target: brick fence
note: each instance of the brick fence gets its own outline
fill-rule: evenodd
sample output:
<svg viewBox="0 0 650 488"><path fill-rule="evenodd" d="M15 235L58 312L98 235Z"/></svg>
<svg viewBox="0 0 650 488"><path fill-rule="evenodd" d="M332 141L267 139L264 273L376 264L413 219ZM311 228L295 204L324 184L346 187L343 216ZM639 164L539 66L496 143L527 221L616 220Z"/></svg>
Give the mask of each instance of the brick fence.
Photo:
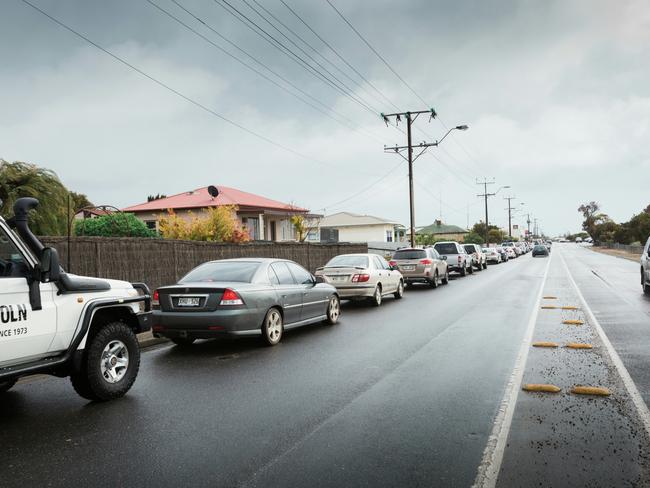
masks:
<svg viewBox="0 0 650 488"><path fill-rule="evenodd" d="M253 242L242 244L226 244L222 243L135 238L72 237L71 246L70 266L68 266L68 242L66 237L42 237L42 242L47 246L55 247L59 253L61 264L69 272L80 275L101 277L136 282L145 282L151 289L174 283L192 268L204 262L217 259L245 257L265 257L289 259L299 263L312 272L318 267L323 265L332 257L339 254L367 252L367 245L343 243L331 244Z"/></svg>

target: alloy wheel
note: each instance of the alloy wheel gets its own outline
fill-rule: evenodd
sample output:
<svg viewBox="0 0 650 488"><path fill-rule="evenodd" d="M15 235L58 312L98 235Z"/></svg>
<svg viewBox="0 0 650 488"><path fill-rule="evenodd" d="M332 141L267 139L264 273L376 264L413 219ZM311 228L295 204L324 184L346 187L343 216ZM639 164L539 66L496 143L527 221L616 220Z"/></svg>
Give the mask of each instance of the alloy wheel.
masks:
<svg viewBox="0 0 650 488"><path fill-rule="evenodd" d="M335 324L337 322L340 315L340 301L336 296L332 296L329 303L328 310L328 319L331 324Z"/></svg>
<svg viewBox="0 0 650 488"><path fill-rule="evenodd" d="M282 318L278 310L273 309L267 316L265 327L265 330L269 343L276 344L280 340L282 333Z"/></svg>
<svg viewBox="0 0 650 488"><path fill-rule="evenodd" d="M100 368L103 378L109 383L114 384L120 381L125 375L128 369L129 363L129 354L126 346L121 340L111 340L105 347L102 352L100 362Z"/></svg>

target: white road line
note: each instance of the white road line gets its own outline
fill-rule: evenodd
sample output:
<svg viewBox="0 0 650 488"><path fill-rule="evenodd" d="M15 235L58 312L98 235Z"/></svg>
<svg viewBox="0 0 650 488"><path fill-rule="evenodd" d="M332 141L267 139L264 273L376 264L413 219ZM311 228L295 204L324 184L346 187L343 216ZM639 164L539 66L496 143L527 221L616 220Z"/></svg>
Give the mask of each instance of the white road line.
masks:
<svg viewBox="0 0 650 488"><path fill-rule="evenodd" d="M544 289L553 255L552 253L547 264L530 319L515 364L514 368L508 383L495 420L492 432L488 440L487 445L484 451L482 461L478 468L478 473L472 488L495 488L505 449L524 372L528 354L541 304Z"/></svg>
<svg viewBox="0 0 650 488"><path fill-rule="evenodd" d="M634 382L615 349L612 345L600 324L587 303L572 275L566 262L563 256L561 256L562 261L568 275L569 279L577 294L582 304L584 310L590 322L596 330L600 339L605 347L635 406L638 414L648 435L650 436L650 412Z"/></svg>

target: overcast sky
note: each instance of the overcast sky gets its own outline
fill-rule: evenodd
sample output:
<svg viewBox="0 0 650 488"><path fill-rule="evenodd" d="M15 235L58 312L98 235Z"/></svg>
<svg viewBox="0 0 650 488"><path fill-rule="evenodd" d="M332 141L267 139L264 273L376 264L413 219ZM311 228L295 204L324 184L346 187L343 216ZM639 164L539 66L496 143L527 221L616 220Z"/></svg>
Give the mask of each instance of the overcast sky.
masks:
<svg viewBox="0 0 650 488"><path fill-rule="evenodd" d="M530 212L550 235L581 229L577 208L583 201L596 200L617 221L626 220L650 203L650 5L647 1L532 1L330 0L417 94L413 92L376 56L324 0L284 0L291 8L367 81L360 78L278 0L227 0L230 4L337 83L345 83L341 94L229 14L220 0L176 0L213 29L308 95L301 94L191 17L171 0L151 0L213 42L251 65L315 107L309 105L245 67L144 0L101 1L28 0L135 67L213 112L200 108L105 54L18 0L0 1L0 158L32 162L54 170L70 189L87 194L93 203L125 206L140 203L151 193L173 194L211 184L230 186L326 213L344 210L387 217L408 224L407 164L395 154L384 154L383 145L405 144L404 128L386 127L377 113L436 108L440 121L422 116L415 122L414 141L441 139L447 127L468 123L469 131L457 132L415 162L416 225L426 225L441 216L444 222L464 226L485 218L476 178L496 179L491 191L510 184L489 201L491 223L507 227L506 195L516 196L512 203L521 208L514 222L525 225L523 213ZM304 53L269 25L270 13L303 38L309 47L276 24ZM272 141L276 146L220 119L216 113Z"/></svg>

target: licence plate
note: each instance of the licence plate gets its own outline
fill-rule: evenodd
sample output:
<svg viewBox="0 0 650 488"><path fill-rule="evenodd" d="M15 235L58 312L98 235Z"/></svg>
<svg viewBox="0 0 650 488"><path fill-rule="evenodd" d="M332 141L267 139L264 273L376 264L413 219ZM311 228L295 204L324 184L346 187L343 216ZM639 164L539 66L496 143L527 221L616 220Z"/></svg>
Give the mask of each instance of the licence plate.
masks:
<svg viewBox="0 0 650 488"><path fill-rule="evenodd" d="M402 269L406 271L413 271L415 268L415 266L411 265L406 265L402 266Z"/></svg>
<svg viewBox="0 0 650 488"><path fill-rule="evenodd" d="M198 297L180 297L178 300L178 306L191 307L198 307L200 304L200 298Z"/></svg>
<svg viewBox="0 0 650 488"><path fill-rule="evenodd" d="M331 276L331 280L337 282L342 282L347 280L347 276Z"/></svg>

